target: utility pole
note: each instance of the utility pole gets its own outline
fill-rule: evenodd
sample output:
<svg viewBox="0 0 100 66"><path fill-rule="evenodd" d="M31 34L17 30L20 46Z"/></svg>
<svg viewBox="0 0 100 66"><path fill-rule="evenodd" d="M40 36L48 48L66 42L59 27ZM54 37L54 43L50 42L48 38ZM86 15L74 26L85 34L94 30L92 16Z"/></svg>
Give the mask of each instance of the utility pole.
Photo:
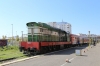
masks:
<svg viewBox="0 0 100 66"><path fill-rule="evenodd" d="M11 24L12 26L12 46L13 44L13 24Z"/></svg>
<svg viewBox="0 0 100 66"><path fill-rule="evenodd" d="M22 33L22 42L23 40L23 31L21 31Z"/></svg>
<svg viewBox="0 0 100 66"><path fill-rule="evenodd" d="M91 41L90 36L90 30L89 33L89 49L90 47L90 42L91 44L90 39Z"/></svg>

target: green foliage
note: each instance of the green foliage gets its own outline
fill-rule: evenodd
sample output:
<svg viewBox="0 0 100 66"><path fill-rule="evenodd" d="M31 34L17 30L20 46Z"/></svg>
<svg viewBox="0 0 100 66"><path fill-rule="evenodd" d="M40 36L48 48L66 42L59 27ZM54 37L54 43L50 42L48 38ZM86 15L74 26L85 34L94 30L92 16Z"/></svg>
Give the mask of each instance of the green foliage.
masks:
<svg viewBox="0 0 100 66"><path fill-rule="evenodd" d="M0 47L0 51L4 51L13 50L18 50L18 46L3 46L5 47Z"/></svg>
<svg viewBox="0 0 100 66"><path fill-rule="evenodd" d="M17 34L16 41L19 41L19 36Z"/></svg>
<svg viewBox="0 0 100 66"><path fill-rule="evenodd" d="M3 47L0 47L0 60L2 60L12 58L23 58L27 56L23 55L24 54L20 52L18 48L18 46L4 46L6 47L1 48Z"/></svg>
<svg viewBox="0 0 100 66"><path fill-rule="evenodd" d="M12 36L12 40L15 40L14 36L13 38Z"/></svg>
<svg viewBox="0 0 100 66"><path fill-rule="evenodd" d="M2 39L6 39L8 37L3 35L2 38Z"/></svg>

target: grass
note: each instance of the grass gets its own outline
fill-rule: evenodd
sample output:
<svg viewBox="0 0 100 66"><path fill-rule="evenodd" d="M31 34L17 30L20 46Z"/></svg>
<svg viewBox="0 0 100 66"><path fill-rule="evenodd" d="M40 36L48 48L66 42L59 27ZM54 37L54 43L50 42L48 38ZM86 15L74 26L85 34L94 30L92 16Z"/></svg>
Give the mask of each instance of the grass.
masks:
<svg viewBox="0 0 100 66"><path fill-rule="evenodd" d="M16 46L7 46L9 47L0 48L0 60L3 60L13 58L20 58L25 57L27 56L23 55L24 54L20 52L18 47Z"/></svg>

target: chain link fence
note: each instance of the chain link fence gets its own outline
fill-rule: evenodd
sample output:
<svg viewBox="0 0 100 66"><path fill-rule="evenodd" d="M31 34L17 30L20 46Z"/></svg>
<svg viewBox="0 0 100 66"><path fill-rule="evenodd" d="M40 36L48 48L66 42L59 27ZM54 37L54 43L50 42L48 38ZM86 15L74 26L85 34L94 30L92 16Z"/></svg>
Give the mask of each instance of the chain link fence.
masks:
<svg viewBox="0 0 100 66"><path fill-rule="evenodd" d="M28 41L28 35L27 34L23 34L23 36L21 37L14 37L13 39L9 38L8 39L7 45L18 46L19 46L21 41Z"/></svg>

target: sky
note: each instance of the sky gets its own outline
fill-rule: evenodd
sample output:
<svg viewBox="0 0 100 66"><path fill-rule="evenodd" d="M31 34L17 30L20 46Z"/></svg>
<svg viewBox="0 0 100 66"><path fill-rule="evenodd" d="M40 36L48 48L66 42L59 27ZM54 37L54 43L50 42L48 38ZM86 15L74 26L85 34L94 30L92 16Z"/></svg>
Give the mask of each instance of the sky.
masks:
<svg viewBox="0 0 100 66"><path fill-rule="evenodd" d="M10 24L13 24L13 33L14 37L17 33L17 35L21 35L21 31L23 31L24 34L27 34L27 30L26 23L29 22L52 22L56 21L57 22L61 22L63 18L64 23L65 22L67 22L71 24L72 26L72 33L75 34L81 33L86 34L88 34L88 30L89 31L93 34L95 34L100 35L100 29L99 31L100 21L100 0L0 0L0 32L1 30L0 35L1 38L2 36L3 35L12 36L12 25Z"/></svg>

